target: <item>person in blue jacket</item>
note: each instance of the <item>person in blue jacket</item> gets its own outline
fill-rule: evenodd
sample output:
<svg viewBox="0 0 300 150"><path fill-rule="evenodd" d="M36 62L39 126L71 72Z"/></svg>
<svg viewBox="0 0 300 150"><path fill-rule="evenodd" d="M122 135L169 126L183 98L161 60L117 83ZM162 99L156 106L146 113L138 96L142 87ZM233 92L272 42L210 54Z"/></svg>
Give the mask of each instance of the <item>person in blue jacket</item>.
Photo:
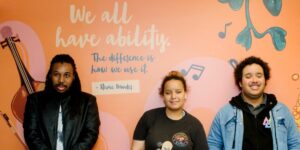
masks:
<svg viewBox="0 0 300 150"><path fill-rule="evenodd" d="M264 93L267 82L270 78L270 69L267 63L260 58L254 56L250 56L239 63L236 67L234 71L235 82L241 92L230 100L230 102L221 108L215 117L211 126L208 137L209 150L300 150L300 134L295 121L287 106L279 102L273 94Z"/></svg>

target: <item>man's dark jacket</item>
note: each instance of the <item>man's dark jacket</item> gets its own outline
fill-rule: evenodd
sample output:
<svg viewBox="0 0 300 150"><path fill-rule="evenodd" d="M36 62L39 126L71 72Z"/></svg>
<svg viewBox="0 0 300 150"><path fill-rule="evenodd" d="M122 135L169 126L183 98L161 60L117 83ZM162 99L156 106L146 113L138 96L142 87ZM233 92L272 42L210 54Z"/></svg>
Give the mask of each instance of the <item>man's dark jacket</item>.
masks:
<svg viewBox="0 0 300 150"><path fill-rule="evenodd" d="M74 103L74 99L68 93L64 94L58 93L54 91L43 91L32 94L28 96L24 116L24 124L23 122L25 140L30 150L56 150L57 133L59 106L61 105L62 109L63 127L63 134L64 150L90 150L96 142L98 137L99 131L100 122L97 104L95 96L82 92L76 96L77 99L76 104ZM69 105L77 105L76 114L72 113Z"/></svg>

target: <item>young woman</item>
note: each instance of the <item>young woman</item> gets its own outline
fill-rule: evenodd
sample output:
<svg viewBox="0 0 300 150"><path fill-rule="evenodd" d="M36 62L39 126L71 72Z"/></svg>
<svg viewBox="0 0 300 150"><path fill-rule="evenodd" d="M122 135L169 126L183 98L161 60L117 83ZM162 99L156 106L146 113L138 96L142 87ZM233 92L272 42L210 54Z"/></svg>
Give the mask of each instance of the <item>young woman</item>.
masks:
<svg viewBox="0 0 300 150"><path fill-rule="evenodd" d="M194 117L183 109L187 96L187 87L186 82L184 78L180 72L176 71L171 71L168 75L164 77L161 86L159 93L162 97L165 105L165 107L158 108L150 110L144 113L140 119L135 129L134 133L132 146L132 150L208 150L208 147L205 132L202 125L199 120Z"/></svg>

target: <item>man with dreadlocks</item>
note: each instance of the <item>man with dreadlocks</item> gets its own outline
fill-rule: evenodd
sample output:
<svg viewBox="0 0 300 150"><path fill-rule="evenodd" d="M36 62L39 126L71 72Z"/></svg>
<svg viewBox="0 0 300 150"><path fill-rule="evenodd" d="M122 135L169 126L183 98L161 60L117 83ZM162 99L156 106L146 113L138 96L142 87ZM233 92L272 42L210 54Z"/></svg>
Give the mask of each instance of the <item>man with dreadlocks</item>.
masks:
<svg viewBox="0 0 300 150"><path fill-rule="evenodd" d="M24 116L24 122L23 124L25 140L30 150L91 150L98 138L100 122L97 104L96 97L88 93L82 92L80 80L77 72L75 63L72 57L66 54L59 54L54 57L51 62L50 68L47 74L45 90L32 94L28 96Z"/></svg>

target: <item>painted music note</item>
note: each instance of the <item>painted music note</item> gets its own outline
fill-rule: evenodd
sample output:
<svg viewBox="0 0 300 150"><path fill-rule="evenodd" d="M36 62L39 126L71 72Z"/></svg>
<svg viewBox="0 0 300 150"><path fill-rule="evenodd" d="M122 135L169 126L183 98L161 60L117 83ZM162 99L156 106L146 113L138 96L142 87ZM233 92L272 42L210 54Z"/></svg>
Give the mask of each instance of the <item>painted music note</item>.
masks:
<svg viewBox="0 0 300 150"><path fill-rule="evenodd" d="M235 59L230 59L228 62L233 68L237 68L236 67L238 63Z"/></svg>
<svg viewBox="0 0 300 150"><path fill-rule="evenodd" d="M224 27L224 32L222 31L219 32L219 37L223 39L226 37L227 30L227 26L231 25L233 23L231 22L227 23L226 23Z"/></svg>
<svg viewBox="0 0 300 150"><path fill-rule="evenodd" d="M185 76L192 70L196 70L198 73L193 74L192 78L195 80L199 80L199 79L201 76L205 68L204 66L196 65L197 64L192 64L187 70L183 69L182 68L181 73Z"/></svg>

